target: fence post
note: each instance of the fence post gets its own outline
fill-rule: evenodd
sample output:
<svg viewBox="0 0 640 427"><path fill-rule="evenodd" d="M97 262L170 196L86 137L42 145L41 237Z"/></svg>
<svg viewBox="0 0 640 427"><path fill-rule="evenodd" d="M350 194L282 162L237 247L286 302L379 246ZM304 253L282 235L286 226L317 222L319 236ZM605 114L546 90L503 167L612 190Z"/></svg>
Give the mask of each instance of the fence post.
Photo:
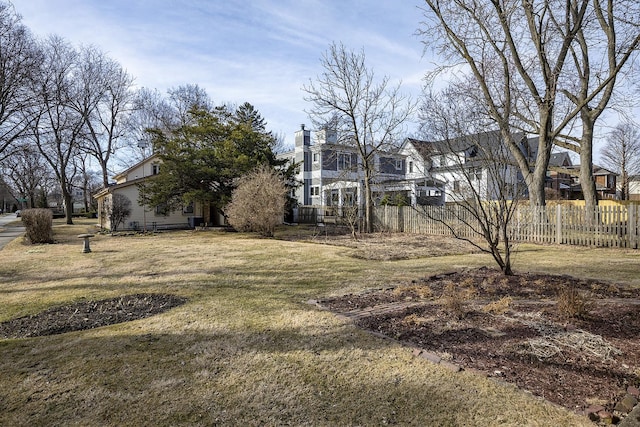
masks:
<svg viewBox="0 0 640 427"><path fill-rule="evenodd" d="M557 206L556 204L556 244L562 244L562 207L559 203Z"/></svg>
<svg viewBox="0 0 640 427"><path fill-rule="evenodd" d="M627 234L629 241L629 247L634 249L638 249L638 228L636 223L637 221L637 205L633 204L629 204L627 208L628 209L627 226Z"/></svg>

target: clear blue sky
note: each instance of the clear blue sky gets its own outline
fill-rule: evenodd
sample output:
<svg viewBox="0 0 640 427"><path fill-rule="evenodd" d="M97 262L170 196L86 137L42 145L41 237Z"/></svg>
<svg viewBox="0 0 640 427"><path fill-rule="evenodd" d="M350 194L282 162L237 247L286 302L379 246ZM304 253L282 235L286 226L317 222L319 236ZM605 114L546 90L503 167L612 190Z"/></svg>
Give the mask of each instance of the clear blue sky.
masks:
<svg viewBox="0 0 640 427"><path fill-rule="evenodd" d="M268 122L268 128L283 137L291 145L294 133L302 123L311 124L304 110L310 107L303 99L301 87L320 73L319 58L332 42L341 42L351 50L364 49L368 66L380 77L386 74L395 82L402 80L403 90L415 97L419 96L423 75L434 66L422 53L422 42L414 34L422 19L421 0L178 0L13 0L14 6L32 32L39 37L57 33L75 45L90 44L97 46L122 64L136 79L136 86L154 88L164 93L169 88L184 84L197 84L205 88L215 103L236 103L251 102Z"/></svg>

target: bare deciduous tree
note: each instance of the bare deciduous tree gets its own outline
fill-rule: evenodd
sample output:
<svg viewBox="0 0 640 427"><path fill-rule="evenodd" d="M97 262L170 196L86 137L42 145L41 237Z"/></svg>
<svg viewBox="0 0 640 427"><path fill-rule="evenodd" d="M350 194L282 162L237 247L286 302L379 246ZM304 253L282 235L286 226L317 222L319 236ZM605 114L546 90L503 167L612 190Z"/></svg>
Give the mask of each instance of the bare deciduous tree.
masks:
<svg viewBox="0 0 640 427"><path fill-rule="evenodd" d="M168 103L172 110L170 128L176 128L190 124L195 122L191 112L196 109L210 111L213 107L211 100L205 89L195 84L186 84L168 90Z"/></svg>
<svg viewBox="0 0 640 427"><path fill-rule="evenodd" d="M400 93L400 84L391 88L389 77L383 77L379 82L375 81L373 71L366 67L364 51L357 52L349 51L341 44L332 44L319 61L325 71L303 88L307 95L304 99L314 105L308 112L317 129L328 128L337 132L338 143L353 146L357 150L364 177L364 227L367 232L373 231L372 211L373 207L372 186L376 168L375 159L377 153L390 149L401 142L400 135L404 130L403 124L413 114L415 106L411 98Z"/></svg>
<svg viewBox="0 0 640 427"><path fill-rule="evenodd" d="M594 183L591 171L593 130L597 119L607 105L616 83L616 79L631 56L636 53L640 37L638 30L638 4L634 1L608 1L604 5L598 0L579 0L568 2L510 0L494 0L483 2L472 0L426 0L426 28L422 33L429 44L435 41L440 51L445 54L447 65L431 76L441 75L440 71L459 66L461 59L473 77L477 89L467 86L471 93L481 91L482 107L496 122L528 186L530 201L536 205L544 205L544 182L552 147L556 143L581 154L581 180L586 188ZM517 143L510 136L514 127L538 135L537 159L532 163L521 154ZM588 206L596 203L595 190L585 192ZM570 136L576 127L580 127L581 137Z"/></svg>
<svg viewBox="0 0 640 427"><path fill-rule="evenodd" d="M139 161L146 156L146 148L152 148L152 135L147 131L151 129L163 129L168 130L170 121L171 111L170 107L160 92L143 87L135 92L133 102L133 110L127 121L128 144L131 148L138 147L141 151L136 153L133 159L129 160Z"/></svg>
<svg viewBox="0 0 640 427"><path fill-rule="evenodd" d="M97 206L97 202L93 199L93 195L102 188L102 181L100 178L101 172L90 169L88 154L84 153L80 153L74 160L76 174L75 172L72 182L73 187L82 193L82 201L85 213L94 211Z"/></svg>
<svg viewBox="0 0 640 427"><path fill-rule="evenodd" d="M567 117L575 114L579 117L580 138L577 140L568 135L563 141L556 141L557 144L578 153L580 157L580 165L579 178L587 210L592 210L597 204L596 186L593 177L593 165L594 137L597 121L610 104L619 81L627 74L633 76L633 68L626 66L633 57L637 57L640 46L640 5L637 1L617 0L597 0L584 2L588 3L585 21L578 29L575 40L570 46L572 61L565 67L566 83L561 89L562 94L570 101L573 108Z"/></svg>
<svg viewBox="0 0 640 427"><path fill-rule="evenodd" d="M621 178L621 197L624 201L629 199L629 189L630 177L636 175L640 174L640 131L637 126L629 122L622 122L609 135L606 144L602 149L600 155L604 166L619 174Z"/></svg>
<svg viewBox="0 0 640 427"><path fill-rule="evenodd" d="M139 160L148 155L147 149L156 150L153 146L154 135L161 134L165 137L170 138L174 132L195 122L193 112L198 110L213 111L213 104L206 90L195 84L186 84L167 90L167 96L163 96L159 91L141 87L133 96L133 110L127 121L128 145L135 150L138 146L137 156L132 160Z"/></svg>
<svg viewBox="0 0 640 427"><path fill-rule="evenodd" d="M0 5L0 156L5 155L8 147L24 134L31 120L31 116L27 112L32 111L28 107L33 106L34 98L28 89L39 60L39 54L34 41L28 29L20 23L20 18L11 4L1 0Z"/></svg>
<svg viewBox="0 0 640 427"><path fill-rule="evenodd" d="M422 111L428 126L426 130L433 139L433 154L438 154L443 164L437 166L448 172L449 179L445 191L449 203L443 207L427 207L419 211L446 226L454 237L468 242L482 251L490 254L505 275L513 275L512 262L513 242L511 238L511 224L519 201L525 195L525 185L520 181L517 164L510 150L503 144L500 130L477 133L479 129L486 128L491 121L479 114L471 108L464 108L460 102L460 94L450 88L431 96ZM526 143L521 132L519 138L514 134L512 138L519 141L521 147ZM461 233L458 223L464 224L463 230L472 230L472 235Z"/></svg>
<svg viewBox="0 0 640 427"><path fill-rule="evenodd" d="M87 112L86 128L83 150L96 159L100 167L104 187L109 186L109 162L113 154L123 146L127 120L132 108L133 95L132 91L133 79L117 62L109 58L97 48L89 47L83 49L80 59L80 67L81 71L77 77L82 81L84 103L79 103L78 108L81 113Z"/></svg>
<svg viewBox="0 0 640 427"><path fill-rule="evenodd" d="M13 197L17 199L27 198L27 206L32 208L45 206L39 206L38 199L39 193L48 192L48 187L51 182L51 172L50 167L36 148L25 144L12 149L12 154L5 159L2 163L2 170L5 178L5 182L8 184Z"/></svg>
<svg viewBox="0 0 640 427"><path fill-rule="evenodd" d="M72 215L73 211L72 178L76 171L74 160L80 153L80 145L85 133L87 117L95 106L90 93L86 92L79 74L79 56L77 51L61 38L52 36L43 43L44 59L40 67L34 91L39 103L34 109L35 117L31 131L31 136L35 144L53 171L59 184L64 204L67 224L73 224Z"/></svg>

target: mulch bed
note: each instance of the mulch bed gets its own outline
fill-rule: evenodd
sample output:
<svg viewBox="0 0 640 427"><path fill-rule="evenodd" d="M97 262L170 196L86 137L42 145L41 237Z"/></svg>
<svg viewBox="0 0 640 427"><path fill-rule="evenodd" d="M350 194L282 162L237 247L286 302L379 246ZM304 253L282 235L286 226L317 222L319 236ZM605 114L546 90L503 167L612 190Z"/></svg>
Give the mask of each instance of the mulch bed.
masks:
<svg viewBox="0 0 640 427"><path fill-rule="evenodd" d="M83 301L59 307L55 307L34 315L14 319L0 323L0 338L24 338L51 335L100 327L140 319L145 318L161 313L185 303L187 299L169 294L135 294L96 301Z"/></svg>
<svg viewBox="0 0 640 427"><path fill-rule="evenodd" d="M488 376L509 382L571 410L589 415L595 421L604 423L617 422L629 412L629 403L637 402L640 385L640 290L593 280L582 280L571 277L536 274L520 274L508 277L493 269L480 268L429 277L396 287L326 299L318 302L325 308L351 317L357 326L415 346L463 368L478 370Z"/></svg>

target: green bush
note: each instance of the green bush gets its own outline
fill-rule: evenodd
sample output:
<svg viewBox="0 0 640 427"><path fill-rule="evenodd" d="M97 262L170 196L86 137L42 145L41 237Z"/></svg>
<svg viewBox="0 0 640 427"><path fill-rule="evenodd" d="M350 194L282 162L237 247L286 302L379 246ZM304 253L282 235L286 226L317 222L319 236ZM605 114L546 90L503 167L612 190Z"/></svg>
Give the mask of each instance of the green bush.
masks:
<svg viewBox="0 0 640 427"><path fill-rule="evenodd" d="M22 211L22 221L24 224L26 231L25 240L31 244L46 243L53 243L53 232L52 228L53 224L53 215L51 210L47 209L28 209Z"/></svg>

